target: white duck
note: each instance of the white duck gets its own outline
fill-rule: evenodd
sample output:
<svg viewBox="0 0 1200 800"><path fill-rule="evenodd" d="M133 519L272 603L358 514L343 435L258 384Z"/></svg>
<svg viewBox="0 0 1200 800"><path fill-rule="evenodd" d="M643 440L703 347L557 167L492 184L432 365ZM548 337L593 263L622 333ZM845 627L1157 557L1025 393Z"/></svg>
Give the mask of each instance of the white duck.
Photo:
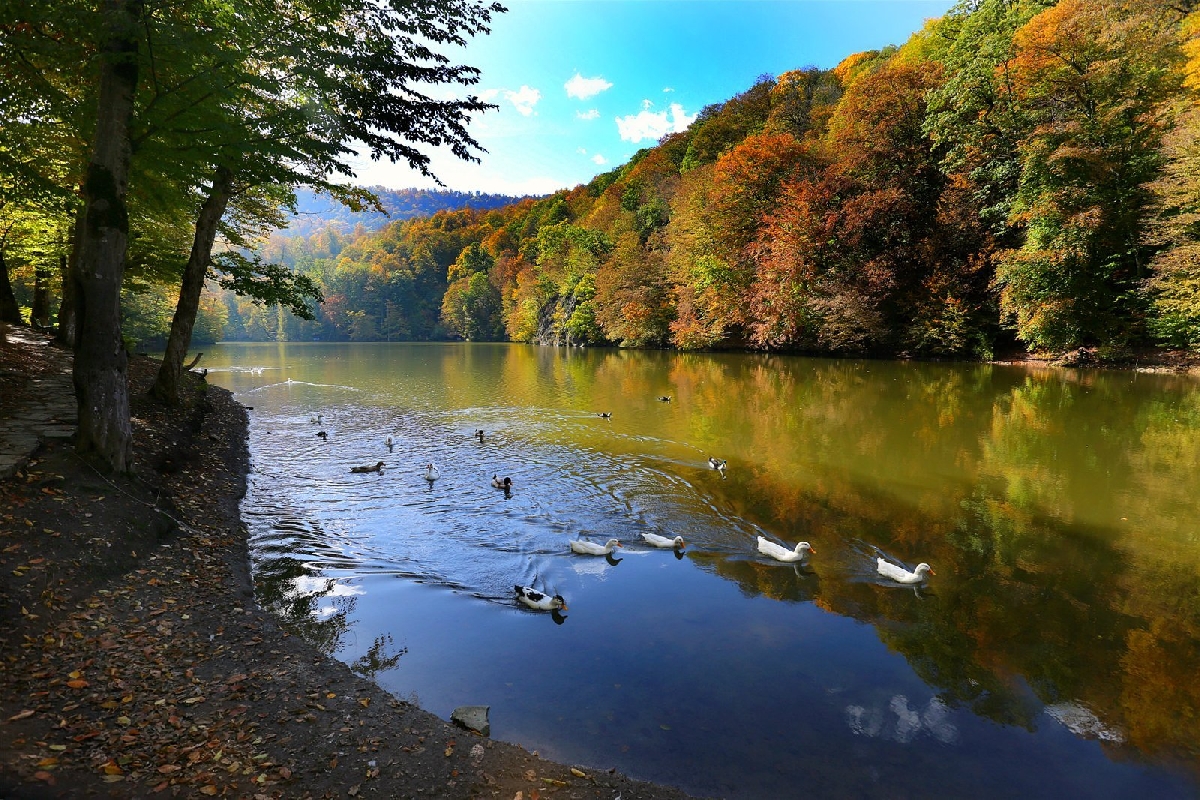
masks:
<svg viewBox="0 0 1200 800"><path fill-rule="evenodd" d="M595 555L606 556L611 554L615 548L623 547L618 539L609 539L603 546L586 540L577 539L570 541L570 548L572 552L587 555Z"/></svg>
<svg viewBox="0 0 1200 800"><path fill-rule="evenodd" d="M815 555L815 551L808 542L799 542L792 551L771 541L759 535L757 539L759 553L783 562L796 562L804 560L810 553Z"/></svg>
<svg viewBox="0 0 1200 800"><path fill-rule="evenodd" d="M682 536L677 536L671 538L651 533L645 532L641 534L644 541L648 544L655 547L668 549L677 548L682 548L686 545Z"/></svg>
<svg viewBox="0 0 1200 800"><path fill-rule="evenodd" d="M427 481L436 481L440 476L440 471L433 463L429 463L424 476Z"/></svg>
<svg viewBox="0 0 1200 800"><path fill-rule="evenodd" d="M393 439L390 435L386 439L385 444L390 450L394 444Z"/></svg>
<svg viewBox="0 0 1200 800"><path fill-rule="evenodd" d="M567 610L567 604L561 595L549 596L530 587L514 585L517 600L532 609L546 611Z"/></svg>
<svg viewBox="0 0 1200 800"><path fill-rule="evenodd" d="M912 571L891 563L883 558L877 558L877 570L879 574L901 584L915 584L924 583L930 575L937 575L929 564L922 562Z"/></svg>

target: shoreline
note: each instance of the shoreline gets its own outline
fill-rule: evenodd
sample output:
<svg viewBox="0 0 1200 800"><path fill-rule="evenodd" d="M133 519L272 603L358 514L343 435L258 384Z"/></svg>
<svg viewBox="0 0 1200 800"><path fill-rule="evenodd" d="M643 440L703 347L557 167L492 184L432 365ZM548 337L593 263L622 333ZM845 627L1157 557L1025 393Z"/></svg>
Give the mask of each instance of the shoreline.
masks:
<svg viewBox="0 0 1200 800"><path fill-rule="evenodd" d="M684 800L684 791L630 779L611 770L555 764L512 744L478 736L399 699L288 631L255 601L240 507L249 467L246 411L228 392L191 375L183 409L166 408L145 396L159 362L132 356L129 369L135 451L133 477L104 477L75 455L68 439L46 439L0 488L0 798L221 796L267 798L301 797L578 798L585 800ZM34 346L0 343L0 408L3 415L38 401L37 388L69 375L70 354L45 343Z"/></svg>

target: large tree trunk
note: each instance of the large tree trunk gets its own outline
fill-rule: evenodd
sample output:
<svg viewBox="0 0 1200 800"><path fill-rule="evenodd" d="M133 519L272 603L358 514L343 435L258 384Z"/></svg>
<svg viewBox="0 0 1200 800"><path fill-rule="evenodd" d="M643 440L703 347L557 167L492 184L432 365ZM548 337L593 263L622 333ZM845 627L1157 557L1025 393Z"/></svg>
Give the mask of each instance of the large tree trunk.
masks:
<svg viewBox="0 0 1200 800"><path fill-rule="evenodd" d="M131 469L132 440L127 379L127 353L122 339L120 321L120 291L128 244L127 184L131 155L129 131L138 74L138 48L137 29L144 0L104 0L103 19L110 31L101 66L99 102L95 135L83 190L85 219L77 240L78 256L76 274L77 324L73 375L78 408L77 452L92 456L113 472L127 472Z"/></svg>
<svg viewBox="0 0 1200 800"><path fill-rule="evenodd" d="M50 309L49 286L48 287L49 274L43 267L37 266L34 270L35 281L34 286L34 293L31 307L30 322L33 327L45 328L49 322Z"/></svg>
<svg viewBox="0 0 1200 800"><path fill-rule="evenodd" d="M21 324L22 320L17 302L8 276L7 265L3 256L3 249L0 247L0 322L12 324Z"/></svg>
<svg viewBox="0 0 1200 800"><path fill-rule="evenodd" d="M219 222L225 211L232 192L233 175L228 168L217 167L211 188L198 214L191 254L183 272L181 288L164 356L151 394L168 403L179 403L178 384L183 370L183 362L188 350Z"/></svg>

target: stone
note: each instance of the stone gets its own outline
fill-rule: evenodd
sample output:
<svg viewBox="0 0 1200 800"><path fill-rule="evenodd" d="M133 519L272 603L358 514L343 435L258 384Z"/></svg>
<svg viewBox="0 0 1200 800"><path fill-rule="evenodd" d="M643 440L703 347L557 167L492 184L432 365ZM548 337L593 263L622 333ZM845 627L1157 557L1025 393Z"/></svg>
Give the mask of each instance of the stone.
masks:
<svg viewBox="0 0 1200 800"><path fill-rule="evenodd" d="M488 718L490 706L461 706L454 709L450 716L451 721L463 728L476 732L484 736L488 736L490 732L490 726Z"/></svg>

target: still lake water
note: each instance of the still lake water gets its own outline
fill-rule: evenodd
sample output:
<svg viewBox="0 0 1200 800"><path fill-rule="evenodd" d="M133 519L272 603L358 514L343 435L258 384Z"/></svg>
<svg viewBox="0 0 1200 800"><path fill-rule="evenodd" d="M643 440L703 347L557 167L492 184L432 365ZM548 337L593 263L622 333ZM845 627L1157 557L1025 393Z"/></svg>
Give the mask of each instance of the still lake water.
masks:
<svg viewBox="0 0 1200 800"><path fill-rule="evenodd" d="M471 344L270 344L225 344L205 351L210 380L231 389L250 411L253 473L242 513L249 527L259 599L320 645L391 691L446 718L457 705L490 704L493 735L562 761L677 785L697 795L733 798L836 797L1196 797L1200 783L1200 382L1184 377L1118 372ZM911 566L926 560L938 573L924 590L895 586L875 575L876 549ZM570 608L560 621L514 604L514 583L561 592ZM779 564L756 554L758 534L791 545L807 539L817 552L807 565ZM612 560L570 554L568 541L580 535L627 544ZM643 531L686 538L683 556L637 544ZM489 484L494 472L514 479L509 497ZM349 467L381 461L382 474L349 474ZM707 466L709 455L729 460L727 478ZM442 473L432 485L422 475L432 460Z"/></svg>

